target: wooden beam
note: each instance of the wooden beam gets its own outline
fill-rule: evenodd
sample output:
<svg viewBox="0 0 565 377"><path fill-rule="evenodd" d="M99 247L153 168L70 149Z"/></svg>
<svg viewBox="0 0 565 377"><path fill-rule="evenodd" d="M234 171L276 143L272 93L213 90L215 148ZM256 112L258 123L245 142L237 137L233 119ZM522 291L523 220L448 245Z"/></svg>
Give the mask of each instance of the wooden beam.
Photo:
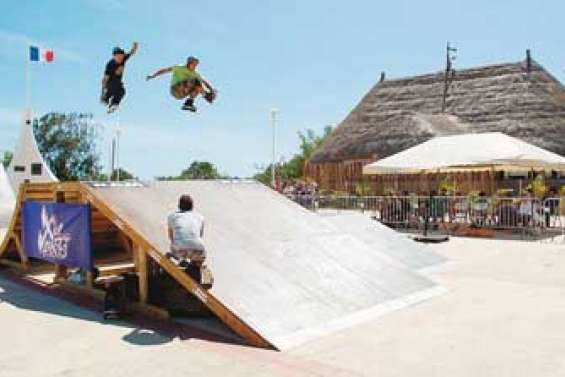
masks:
<svg viewBox="0 0 565 377"><path fill-rule="evenodd" d="M24 270L28 270L29 268L29 261L27 256L24 251L23 247L20 240L20 235L15 232L12 232L12 238L13 238L16 249L20 257L21 263Z"/></svg>
<svg viewBox="0 0 565 377"><path fill-rule="evenodd" d="M56 282L60 280L64 280L67 278L67 274L68 270L66 266L57 264L55 266L55 273L54 282Z"/></svg>
<svg viewBox="0 0 565 377"><path fill-rule="evenodd" d="M92 271L87 271L86 274L86 287L89 288L93 288L94 284L94 275Z"/></svg>
<svg viewBox="0 0 565 377"><path fill-rule="evenodd" d="M131 241L123 232L119 231L117 236L120 243L120 244L129 255L133 255L134 253L132 249Z"/></svg>
<svg viewBox="0 0 565 377"><path fill-rule="evenodd" d="M14 268L20 271L24 271L21 263L16 262L8 259L0 259L0 265L6 266L7 267Z"/></svg>
<svg viewBox="0 0 565 377"><path fill-rule="evenodd" d="M149 280L148 267L148 259L146 253L142 247L138 245L135 249L135 253L137 254L137 260L138 264L137 266L137 270L139 281L139 298L141 303L147 303L149 289L148 284Z"/></svg>

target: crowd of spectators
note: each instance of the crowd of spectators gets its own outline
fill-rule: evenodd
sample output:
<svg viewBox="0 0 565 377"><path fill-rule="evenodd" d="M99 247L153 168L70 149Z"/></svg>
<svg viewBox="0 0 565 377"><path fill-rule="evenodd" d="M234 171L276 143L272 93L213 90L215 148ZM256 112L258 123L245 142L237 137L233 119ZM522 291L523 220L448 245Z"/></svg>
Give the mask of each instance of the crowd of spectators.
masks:
<svg viewBox="0 0 565 377"><path fill-rule="evenodd" d="M309 183L304 181L296 180L289 180L287 181L283 181L280 190L286 197L294 201L307 208L312 208L317 192L317 185L314 183Z"/></svg>

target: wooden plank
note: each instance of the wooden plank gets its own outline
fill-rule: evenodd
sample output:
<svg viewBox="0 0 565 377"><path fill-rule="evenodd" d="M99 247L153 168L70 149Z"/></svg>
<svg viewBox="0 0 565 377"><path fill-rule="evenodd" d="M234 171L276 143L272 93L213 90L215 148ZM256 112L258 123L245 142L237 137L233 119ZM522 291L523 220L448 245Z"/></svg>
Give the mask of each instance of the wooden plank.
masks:
<svg viewBox="0 0 565 377"><path fill-rule="evenodd" d="M166 320L170 319L170 315L166 310L150 304L142 303L131 302L127 304L127 310L132 310L130 311L138 312L144 315L155 318L161 320Z"/></svg>
<svg viewBox="0 0 565 377"><path fill-rule="evenodd" d="M55 278L53 283L57 283L61 288L80 293L86 295L102 302L103 302L105 295L105 291L100 289L79 285L69 282L65 279L61 278Z"/></svg>
<svg viewBox="0 0 565 377"><path fill-rule="evenodd" d="M130 263L123 263L125 264L120 264L113 266L99 266L100 277L116 275L120 275L124 273L137 271L136 270L136 268L134 264Z"/></svg>
<svg viewBox="0 0 565 377"><path fill-rule="evenodd" d="M3 258L1 259L0 260L0 265L6 266L7 267L14 268L21 271L24 271L22 264L8 259Z"/></svg>
<svg viewBox="0 0 565 377"><path fill-rule="evenodd" d="M39 194L33 193L26 193L25 201L36 201L51 202L52 200L52 193L37 193Z"/></svg>

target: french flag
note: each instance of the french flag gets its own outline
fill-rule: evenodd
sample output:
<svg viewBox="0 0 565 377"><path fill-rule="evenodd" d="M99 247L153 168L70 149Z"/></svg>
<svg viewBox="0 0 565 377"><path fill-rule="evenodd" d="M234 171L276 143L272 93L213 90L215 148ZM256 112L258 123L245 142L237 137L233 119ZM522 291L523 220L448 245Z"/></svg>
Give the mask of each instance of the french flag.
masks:
<svg viewBox="0 0 565 377"><path fill-rule="evenodd" d="M54 54L53 50L42 49L36 46L30 46L29 55L30 61L35 62L53 62L54 60Z"/></svg>

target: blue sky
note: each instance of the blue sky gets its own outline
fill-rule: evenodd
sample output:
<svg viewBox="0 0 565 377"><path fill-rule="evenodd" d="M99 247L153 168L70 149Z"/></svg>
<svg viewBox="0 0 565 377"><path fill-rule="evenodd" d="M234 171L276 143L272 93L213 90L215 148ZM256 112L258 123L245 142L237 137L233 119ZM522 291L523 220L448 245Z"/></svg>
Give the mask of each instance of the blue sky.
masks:
<svg viewBox="0 0 565 377"><path fill-rule="evenodd" d="M107 138L117 118L107 116L98 101L102 71L114 45L128 47L134 39L141 43L139 54L128 63L125 76L127 94L119 118L123 128L122 165L142 178L177 174L193 160L211 160L224 172L236 176L252 176L256 166L269 162L271 153L271 130L269 126L269 109L280 108L279 155L288 158L296 151L298 144L297 132L309 128L320 130L326 125L339 123L375 83L383 69L389 78L436 71L443 68L445 43L450 39L459 49L455 68L523 60L526 48L532 49L533 57L563 82L565 78L565 51L563 47L565 2L561 1L363 1L243 1L49 0L4 0L0 20L0 151L12 149L15 144L20 113L24 105L24 63L29 42L56 50L56 63L33 66L33 102L36 115L54 110L92 112L100 126L100 151L107 155ZM168 78L146 82L143 77L158 68L183 62L189 54L201 59L200 72L219 89L219 101L211 107L201 101L199 114L193 115L179 111L180 104L168 95Z"/></svg>

